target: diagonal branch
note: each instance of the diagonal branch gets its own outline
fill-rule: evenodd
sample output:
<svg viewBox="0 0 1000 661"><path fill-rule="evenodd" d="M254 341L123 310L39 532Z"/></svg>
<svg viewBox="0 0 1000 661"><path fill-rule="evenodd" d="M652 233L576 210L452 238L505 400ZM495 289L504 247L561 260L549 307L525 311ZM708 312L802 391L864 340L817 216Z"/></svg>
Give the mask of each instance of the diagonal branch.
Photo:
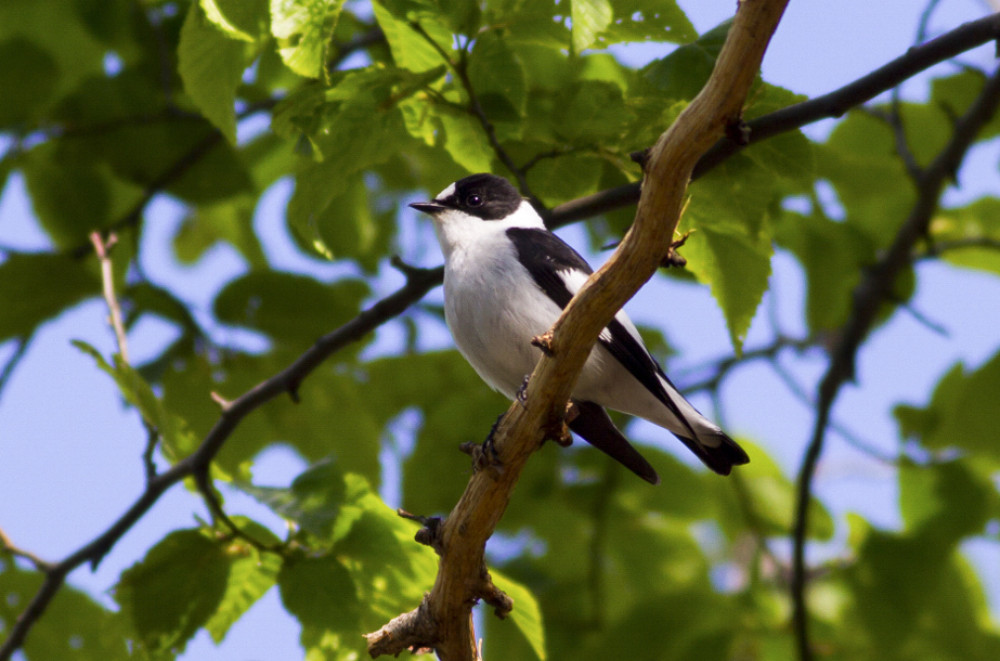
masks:
<svg viewBox="0 0 1000 661"><path fill-rule="evenodd" d="M813 478L822 449L832 407L843 384L854 378L856 357L861 344L873 326L883 303L891 302L898 275L912 265L916 243L927 235L930 223L946 185L953 180L967 152L983 125L992 118L1000 104L1000 68L987 81L978 98L956 124L951 140L922 173L917 184L918 198L908 217L901 227L892 244L855 290L852 312L831 352L830 362L818 389L816 418L811 439L802 463L798 480L794 531L792 596L794 604L794 623L800 661L812 660L808 626L808 616L805 593L805 541L808 530L808 506L811 495Z"/></svg>
<svg viewBox="0 0 1000 661"><path fill-rule="evenodd" d="M463 495L442 526L439 571L434 587L416 613L407 613L368 637L370 651L397 654L406 647L386 645L394 640L409 640L422 611L430 617L435 632L424 644L434 647L442 661L474 660L476 653L470 615L473 603L482 596L477 590L484 563L485 544L505 510L524 464L546 435L558 435L572 386L600 331L635 291L654 274L671 245L690 175L700 157L728 128L739 121L741 109L772 33L784 9L787 0L743 0L709 82L652 149L635 223L609 261L589 279L542 341L546 348L526 387L526 402L514 402L497 428L494 443L501 467L497 470L481 470L473 475Z"/></svg>

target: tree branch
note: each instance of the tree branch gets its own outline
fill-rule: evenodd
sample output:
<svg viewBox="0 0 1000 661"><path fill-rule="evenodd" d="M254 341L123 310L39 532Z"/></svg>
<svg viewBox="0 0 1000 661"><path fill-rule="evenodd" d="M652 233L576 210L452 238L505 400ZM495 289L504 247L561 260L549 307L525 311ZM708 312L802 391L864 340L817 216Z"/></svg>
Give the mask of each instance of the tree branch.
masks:
<svg viewBox="0 0 1000 661"><path fill-rule="evenodd" d="M398 315L440 283L443 269L413 269L407 272L407 281L404 286L339 328L321 338L286 369L227 404L219 418L195 452L165 471L148 480L144 491L118 519L102 533L61 561L46 567L44 582L15 624L0 649L0 661L9 661L16 650L20 648L30 630L61 587L69 573L87 562L95 568L114 545L158 500L169 488L186 478L205 470L242 419L262 405L284 393L295 393L303 380L327 358L347 345L359 340L386 321Z"/></svg>
<svg viewBox="0 0 1000 661"><path fill-rule="evenodd" d="M797 129L821 119L839 117L852 108L870 100L879 94L895 87L907 79L939 63L986 43L1000 38L1000 14L993 14L984 18L969 22L923 45L910 48L906 53L867 75L832 92L748 121L749 141L743 144L724 136L700 159L692 174L692 180L699 178L728 158L745 147L782 133ZM639 200L639 184L635 183L604 191L557 206L546 215L546 223L551 227L557 227L635 203Z"/></svg>
<svg viewBox="0 0 1000 661"><path fill-rule="evenodd" d="M651 152L635 223L609 261L587 281L545 338L549 351L544 352L527 385L525 402L514 402L495 432L494 443L500 466L497 470L480 470L472 476L464 494L441 527L441 555L437 581L417 612L403 615L368 637L370 652L395 654L406 648L391 643L408 637L425 612L436 632L424 644L433 645L442 661L463 661L475 658L474 634L469 623L472 605L479 596L476 578L482 572L485 544L505 510L524 464L547 433L560 424L573 384L600 331L634 292L655 273L671 244L690 176L700 156L732 125L739 121L743 101L756 75L766 46L786 4L785 0L744 0L708 83L659 140Z"/></svg>
<svg viewBox="0 0 1000 661"><path fill-rule="evenodd" d="M812 482L822 449L832 407L843 384L854 378L856 357L861 344L873 326L883 303L890 302L898 276L912 264L915 244L925 237L944 188L953 179L965 155L982 127L995 113L1000 102L1000 68L987 81L980 95L956 125L951 139L930 165L922 171L917 187L918 199L889 248L854 291L854 302L852 312L831 352L830 362L818 389L816 418L811 439L802 462L798 480L794 531L792 596L794 604L794 625L800 661L812 660L808 626L808 615L805 591L805 542L808 529L808 506L812 490Z"/></svg>

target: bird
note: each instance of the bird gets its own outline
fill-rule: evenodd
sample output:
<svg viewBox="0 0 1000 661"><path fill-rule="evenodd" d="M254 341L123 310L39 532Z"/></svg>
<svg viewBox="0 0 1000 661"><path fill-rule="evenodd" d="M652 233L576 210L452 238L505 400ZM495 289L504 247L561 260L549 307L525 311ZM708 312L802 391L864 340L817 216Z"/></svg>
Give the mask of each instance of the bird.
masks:
<svg viewBox="0 0 1000 661"><path fill-rule="evenodd" d="M430 216L444 256L444 317L459 352L489 386L512 400L519 398L525 379L532 372L541 354L531 340L547 332L593 271L583 256L546 228L540 215L507 179L488 173L473 174L450 184L429 202L414 202L408 206ZM615 426L606 409L638 416L670 431L714 472L728 476L733 466L749 463L747 453L715 424L696 410L678 391L645 346L634 324L622 309L601 332L570 394L576 416L568 421L569 429L651 484L660 482L656 471Z"/></svg>

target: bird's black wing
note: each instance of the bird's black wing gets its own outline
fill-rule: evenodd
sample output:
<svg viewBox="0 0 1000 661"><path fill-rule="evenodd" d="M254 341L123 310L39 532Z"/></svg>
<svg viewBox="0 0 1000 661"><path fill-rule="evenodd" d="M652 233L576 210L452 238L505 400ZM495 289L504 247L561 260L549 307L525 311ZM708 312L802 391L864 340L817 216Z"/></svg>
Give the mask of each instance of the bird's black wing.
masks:
<svg viewBox="0 0 1000 661"><path fill-rule="evenodd" d="M528 271L538 286L561 308L565 308L573 296L560 272L575 270L589 275L594 271L583 257L556 235L544 229L530 228L510 228L505 232L517 250L519 261Z"/></svg>
<svg viewBox="0 0 1000 661"><path fill-rule="evenodd" d="M506 232L518 252L519 261L527 269L538 286L561 308L565 308L575 292L571 292L561 272L577 270L589 275L593 271L583 257L554 234L544 229L528 228L511 228ZM655 360L651 357L636 337L617 319L612 319L598 340L612 356L669 409L689 430L692 438L698 437L682 413L663 387L659 377L670 383Z"/></svg>

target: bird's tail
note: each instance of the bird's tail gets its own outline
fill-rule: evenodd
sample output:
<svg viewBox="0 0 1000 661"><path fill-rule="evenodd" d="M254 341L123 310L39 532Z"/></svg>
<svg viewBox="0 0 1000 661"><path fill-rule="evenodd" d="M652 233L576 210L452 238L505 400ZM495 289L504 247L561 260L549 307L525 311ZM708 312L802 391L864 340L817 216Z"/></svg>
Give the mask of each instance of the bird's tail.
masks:
<svg viewBox="0 0 1000 661"><path fill-rule="evenodd" d="M707 466L716 473L723 475L729 475L733 466L747 464L750 460L745 451L732 439L720 430L712 430L706 431L698 430L697 438L690 438L674 432L675 436L680 440Z"/></svg>
<svg viewBox="0 0 1000 661"><path fill-rule="evenodd" d="M592 445L602 451L651 484L658 484L660 480L656 472L646 459L636 450L616 427L603 407L592 402L573 400L578 415L569 423L570 429Z"/></svg>

